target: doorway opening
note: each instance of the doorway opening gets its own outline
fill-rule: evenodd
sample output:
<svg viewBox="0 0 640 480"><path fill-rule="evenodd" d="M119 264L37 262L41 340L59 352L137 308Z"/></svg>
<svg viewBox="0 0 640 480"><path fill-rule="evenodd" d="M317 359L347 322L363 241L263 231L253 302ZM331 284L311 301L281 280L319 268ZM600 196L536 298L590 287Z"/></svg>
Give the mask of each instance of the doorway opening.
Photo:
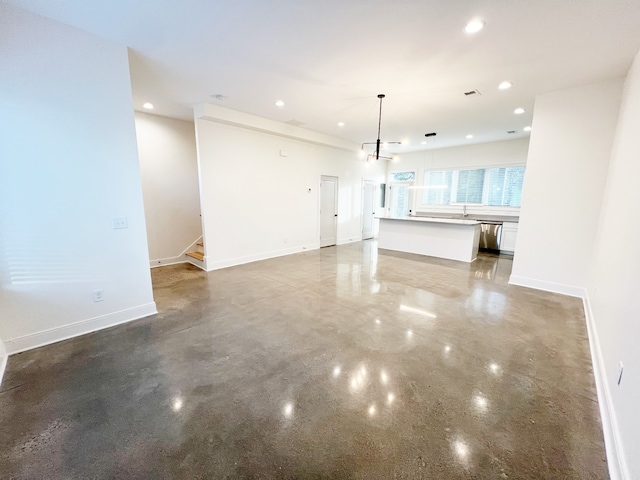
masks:
<svg viewBox="0 0 640 480"><path fill-rule="evenodd" d="M376 186L374 181L365 179L363 183L363 217L362 240L373 238L374 234L375 197L376 191Z"/></svg>
<svg viewBox="0 0 640 480"><path fill-rule="evenodd" d="M338 198L338 177L321 175L320 184L320 248L335 245L337 242Z"/></svg>
<svg viewBox="0 0 640 480"><path fill-rule="evenodd" d="M391 217L405 217L411 213L412 205L413 191L410 187L415 183L411 182L392 182L390 185L390 200L389 213Z"/></svg>

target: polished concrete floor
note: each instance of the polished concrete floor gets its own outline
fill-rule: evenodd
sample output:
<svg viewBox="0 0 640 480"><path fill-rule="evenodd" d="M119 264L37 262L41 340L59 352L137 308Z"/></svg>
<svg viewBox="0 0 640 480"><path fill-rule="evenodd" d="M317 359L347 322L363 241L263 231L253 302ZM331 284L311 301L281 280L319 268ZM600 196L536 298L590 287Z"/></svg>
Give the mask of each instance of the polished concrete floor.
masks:
<svg viewBox="0 0 640 480"><path fill-rule="evenodd" d="M11 357L0 393L0 478L351 479L607 479L607 467L581 300L508 285L511 257L484 254L473 265L377 250L372 240L205 273L187 264L154 269L152 274L159 315Z"/></svg>

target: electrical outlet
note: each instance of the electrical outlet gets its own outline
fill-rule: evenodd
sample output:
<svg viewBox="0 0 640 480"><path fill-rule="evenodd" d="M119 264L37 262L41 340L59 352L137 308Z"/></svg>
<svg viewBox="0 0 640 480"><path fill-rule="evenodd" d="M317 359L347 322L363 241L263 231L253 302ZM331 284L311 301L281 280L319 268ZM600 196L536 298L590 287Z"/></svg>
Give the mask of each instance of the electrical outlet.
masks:
<svg viewBox="0 0 640 480"><path fill-rule="evenodd" d="M619 362L618 377L617 384L620 385L622 378L624 367L622 362L621 361Z"/></svg>
<svg viewBox="0 0 640 480"><path fill-rule="evenodd" d="M92 295L94 303L101 302L104 300L103 295L103 289L97 289L99 290L94 290L92 293Z"/></svg>
<svg viewBox="0 0 640 480"><path fill-rule="evenodd" d="M126 215L125 217L112 217L112 223L113 229L124 229L128 228L128 223Z"/></svg>

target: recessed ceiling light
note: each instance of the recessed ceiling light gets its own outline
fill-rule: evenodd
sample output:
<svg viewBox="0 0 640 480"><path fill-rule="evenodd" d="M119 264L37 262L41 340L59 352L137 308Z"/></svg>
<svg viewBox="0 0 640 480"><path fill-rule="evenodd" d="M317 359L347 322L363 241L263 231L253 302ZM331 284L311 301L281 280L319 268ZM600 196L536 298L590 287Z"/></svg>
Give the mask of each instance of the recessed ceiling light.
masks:
<svg viewBox="0 0 640 480"><path fill-rule="evenodd" d="M337 125L339 127L344 127L345 125L345 123L343 122L338 122Z"/></svg>
<svg viewBox="0 0 640 480"><path fill-rule="evenodd" d="M498 89L503 90L505 90L511 88L513 84L512 83L512 82L507 81L503 81L498 85Z"/></svg>
<svg viewBox="0 0 640 480"><path fill-rule="evenodd" d="M525 113L526 110L524 108L520 107L519 107L514 110L514 114L520 115L521 114Z"/></svg>
<svg viewBox="0 0 640 480"><path fill-rule="evenodd" d="M421 143L422 145L426 145L428 143L426 141L422 141Z"/></svg>
<svg viewBox="0 0 640 480"><path fill-rule="evenodd" d="M476 33L483 29L485 22L479 19L475 19L468 22L464 29L466 33L471 34Z"/></svg>
<svg viewBox="0 0 640 480"><path fill-rule="evenodd" d="M523 128L523 131L527 132L531 131L531 126L527 126Z"/></svg>
<svg viewBox="0 0 640 480"><path fill-rule="evenodd" d="M472 139L473 137L473 135L471 134L469 134L467 135L466 136L467 139Z"/></svg>
<svg viewBox="0 0 640 480"><path fill-rule="evenodd" d="M284 102L282 100L278 100L275 102L275 106L280 107L280 108L284 106Z"/></svg>
<svg viewBox="0 0 640 480"><path fill-rule="evenodd" d="M150 110L153 110L154 108L153 104L147 102L143 104L143 108Z"/></svg>

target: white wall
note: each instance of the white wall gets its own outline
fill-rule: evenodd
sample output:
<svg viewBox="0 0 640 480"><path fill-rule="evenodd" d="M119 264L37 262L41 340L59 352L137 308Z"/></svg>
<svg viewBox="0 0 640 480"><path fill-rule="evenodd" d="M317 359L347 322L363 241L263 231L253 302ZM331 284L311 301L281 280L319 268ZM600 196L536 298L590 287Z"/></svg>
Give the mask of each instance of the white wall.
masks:
<svg viewBox="0 0 640 480"><path fill-rule="evenodd" d="M391 182L390 173L401 171L416 171L416 185L424 185L424 171L443 169L487 168L526 165L529 142L529 138L521 138L512 140L438 149L402 154L398 163L389 163L388 169L387 184ZM413 202L409 209L419 212L461 212L461 206L437 205L424 206L421 202L421 190L417 190L411 196ZM488 213L518 215L519 208L504 207L467 206L467 210L471 213L483 212Z"/></svg>
<svg viewBox="0 0 640 480"><path fill-rule="evenodd" d="M637 345L640 334L640 222L640 187L640 52L626 80L617 129L612 152L597 239L593 253L587 291L601 358L603 378L612 421L617 429L619 450L623 453L621 471L628 469L625 478L632 479L640 478L640 364L640 350ZM625 368L621 383L617 385L619 364L621 360Z"/></svg>
<svg viewBox="0 0 640 480"><path fill-rule="evenodd" d="M384 163L367 168L365 162L358 159L358 146L306 130L213 106L206 105L201 113L196 112L196 125L201 187L201 197L207 270L214 269L319 247L319 183L321 175L339 176L338 209L338 244L362 239L362 177L384 182Z"/></svg>
<svg viewBox="0 0 640 480"><path fill-rule="evenodd" d="M512 140L487 143L473 144L464 146L436 149L402 154L399 162L390 164L390 170L415 169L423 172L427 170L469 168L495 167L519 165L526 165L529 142L529 138L521 138Z"/></svg>
<svg viewBox="0 0 640 480"><path fill-rule="evenodd" d="M193 123L139 112L135 112L135 120L147 232L150 266L167 264L185 260L182 255L202 234L202 227L201 223L195 131Z"/></svg>
<svg viewBox="0 0 640 480"><path fill-rule="evenodd" d="M512 283L581 297L586 286L589 263L595 240L610 154L621 97L622 83L621 79L572 88L541 95L536 98L516 247L511 279Z"/></svg>
<svg viewBox="0 0 640 480"><path fill-rule="evenodd" d="M127 54L126 48L57 22L0 3L0 312L0 336L11 353L150 314L156 311L151 286ZM112 217L127 217L128 229L112 229ZM104 289L104 301L93 303L92 290Z"/></svg>

